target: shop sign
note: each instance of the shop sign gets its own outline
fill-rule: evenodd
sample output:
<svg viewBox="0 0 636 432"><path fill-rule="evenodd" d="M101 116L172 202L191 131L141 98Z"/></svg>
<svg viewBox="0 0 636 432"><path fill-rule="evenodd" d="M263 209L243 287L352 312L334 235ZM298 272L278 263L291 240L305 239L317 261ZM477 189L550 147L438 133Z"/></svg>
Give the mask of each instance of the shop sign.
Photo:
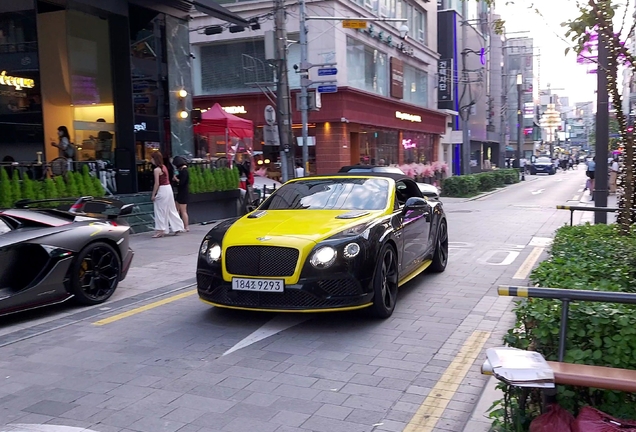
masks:
<svg viewBox="0 0 636 432"><path fill-rule="evenodd" d="M399 99L403 99L404 84L403 61L395 57L391 57L390 61L391 81L391 96Z"/></svg>
<svg viewBox="0 0 636 432"><path fill-rule="evenodd" d="M222 107L223 110L230 114L246 114L247 112L244 106L228 106L226 107Z"/></svg>
<svg viewBox="0 0 636 432"><path fill-rule="evenodd" d="M278 125L269 126L271 125L264 125L263 128L263 140L265 145L270 146L278 146L280 145Z"/></svg>
<svg viewBox="0 0 636 432"><path fill-rule="evenodd" d="M133 125L135 126L134 127L135 132L139 131L143 131L147 130L147 126L146 122L142 122L138 124Z"/></svg>
<svg viewBox="0 0 636 432"><path fill-rule="evenodd" d="M438 62L438 101L452 101L453 99L452 92L453 94L453 81L452 77L453 69L453 59L439 59Z"/></svg>
<svg viewBox="0 0 636 432"><path fill-rule="evenodd" d="M363 20L343 20L342 23L342 28L359 29L366 29L367 27L367 21Z"/></svg>
<svg viewBox="0 0 636 432"><path fill-rule="evenodd" d="M24 88L34 88L35 84L34 80L29 78L18 77L6 75L6 71L2 71L0 74L0 85L15 87L16 90L21 90Z"/></svg>
<svg viewBox="0 0 636 432"><path fill-rule="evenodd" d="M395 117L401 120L409 121L414 122L421 122L422 120L421 116L402 112L398 111L395 112Z"/></svg>

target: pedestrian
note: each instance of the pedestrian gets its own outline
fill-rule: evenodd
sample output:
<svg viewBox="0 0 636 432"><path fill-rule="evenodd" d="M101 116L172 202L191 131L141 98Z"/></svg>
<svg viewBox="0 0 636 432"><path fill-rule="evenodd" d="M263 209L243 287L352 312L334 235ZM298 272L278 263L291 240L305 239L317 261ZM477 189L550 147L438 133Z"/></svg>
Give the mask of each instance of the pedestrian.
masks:
<svg viewBox="0 0 636 432"><path fill-rule="evenodd" d="M184 157L178 156L174 158L173 162L177 169L175 173L174 180L177 184L176 205L184 225L185 231L189 232L189 219L187 211L187 206L189 199L189 175L187 162Z"/></svg>
<svg viewBox="0 0 636 432"><path fill-rule="evenodd" d="M68 169L70 172L73 168L73 161L75 157L75 146L71 142L70 135L68 131L67 127L62 125L58 127L57 131L58 137L58 143L52 142L51 143L52 146L58 148L60 158L65 158L68 163Z"/></svg>
<svg viewBox="0 0 636 432"><path fill-rule="evenodd" d="M296 178L300 178L305 176L305 171L301 163L297 163L296 165L295 172Z"/></svg>
<svg viewBox="0 0 636 432"><path fill-rule="evenodd" d="M589 188L587 184L585 188L590 190L590 194L593 194L594 190L595 170L595 157L593 158L587 162L587 167L586 174L589 179Z"/></svg>
<svg viewBox="0 0 636 432"><path fill-rule="evenodd" d="M619 166L618 159L614 158L611 165L610 165L609 188L610 188L609 193L611 194L615 194L617 190L617 181L619 170Z"/></svg>
<svg viewBox="0 0 636 432"><path fill-rule="evenodd" d="M154 185L152 195L152 200L154 203L155 235L151 237L156 238L162 237L171 230L176 234L184 231L184 224L177 212L172 188L168 171L163 161L163 155L158 151L151 153L151 162L155 167L153 171L154 177Z"/></svg>
<svg viewBox="0 0 636 432"><path fill-rule="evenodd" d="M378 165L379 166L385 166L386 164L386 163L384 159L380 159Z"/></svg>

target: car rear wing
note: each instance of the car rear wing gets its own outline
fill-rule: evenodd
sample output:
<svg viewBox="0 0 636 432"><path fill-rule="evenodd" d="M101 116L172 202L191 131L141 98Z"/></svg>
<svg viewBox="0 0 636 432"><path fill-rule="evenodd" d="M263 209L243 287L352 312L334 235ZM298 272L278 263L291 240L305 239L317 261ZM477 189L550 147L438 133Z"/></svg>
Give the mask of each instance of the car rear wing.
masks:
<svg viewBox="0 0 636 432"><path fill-rule="evenodd" d="M131 214L134 206L133 204L125 204L121 201L109 198L103 198L88 196L84 196L79 198L61 198L34 200L25 199L16 202L15 207L20 209L39 208L52 208L48 206L53 206L55 210L62 211L76 215L100 217L105 217L110 220L116 219L119 217Z"/></svg>

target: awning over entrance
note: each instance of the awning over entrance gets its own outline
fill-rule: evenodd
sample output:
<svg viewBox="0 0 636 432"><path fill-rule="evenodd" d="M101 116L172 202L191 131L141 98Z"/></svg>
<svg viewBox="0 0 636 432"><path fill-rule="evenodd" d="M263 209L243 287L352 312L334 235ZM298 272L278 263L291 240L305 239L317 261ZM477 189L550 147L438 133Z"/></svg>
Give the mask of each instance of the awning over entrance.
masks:
<svg viewBox="0 0 636 432"><path fill-rule="evenodd" d="M213 0L130 0L130 3L161 11L170 15L182 18L186 18L195 10L208 15L236 25L245 26L249 25L248 21L233 13L217 3Z"/></svg>

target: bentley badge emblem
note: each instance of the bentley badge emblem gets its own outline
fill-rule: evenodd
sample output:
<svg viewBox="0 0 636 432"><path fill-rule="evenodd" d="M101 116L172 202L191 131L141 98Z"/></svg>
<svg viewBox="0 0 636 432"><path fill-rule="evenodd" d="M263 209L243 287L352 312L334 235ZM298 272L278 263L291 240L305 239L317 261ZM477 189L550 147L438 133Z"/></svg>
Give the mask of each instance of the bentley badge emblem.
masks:
<svg viewBox="0 0 636 432"><path fill-rule="evenodd" d="M265 241L271 240L271 237L266 236L264 237L259 237L256 239L262 242L266 242Z"/></svg>

